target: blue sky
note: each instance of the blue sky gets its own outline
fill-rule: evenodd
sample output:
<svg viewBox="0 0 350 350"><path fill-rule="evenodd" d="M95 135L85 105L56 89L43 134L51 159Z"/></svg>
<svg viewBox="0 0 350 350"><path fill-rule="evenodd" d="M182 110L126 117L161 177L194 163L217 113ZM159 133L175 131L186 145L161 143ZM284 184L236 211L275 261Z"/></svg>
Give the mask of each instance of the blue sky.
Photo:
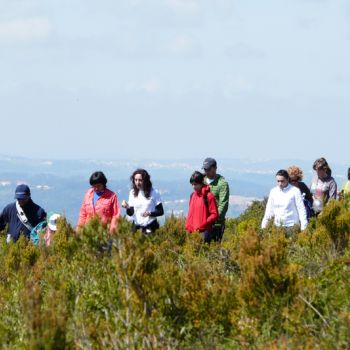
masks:
<svg viewBox="0 0 350 350"><path fill-rule="evenodd" d="M208 155L229 158L282 158L313 159L323 155L331 162L349 162L346 153L350 124L350 2L345 0L119 0L49 0L0 0L0 92L1 124L0 153L30 157L57 158L202 158Z"/></svg>

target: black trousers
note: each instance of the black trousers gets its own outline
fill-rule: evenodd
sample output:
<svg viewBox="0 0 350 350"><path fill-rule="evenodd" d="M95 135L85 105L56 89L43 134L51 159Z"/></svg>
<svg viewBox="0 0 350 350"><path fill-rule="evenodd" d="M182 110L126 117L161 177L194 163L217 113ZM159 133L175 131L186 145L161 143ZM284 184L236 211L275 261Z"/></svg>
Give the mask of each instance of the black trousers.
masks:
<svg viewBox="0 0 350 350"><path fill-rule="evenodd" d="M155 220L150 223L150 224L146 226L136 225L135 222L133 222L132 227L132 233L135 233L136 231L141 229L143 234L149 234L154 232L159 228L159 224L156 218Z"/></svg>

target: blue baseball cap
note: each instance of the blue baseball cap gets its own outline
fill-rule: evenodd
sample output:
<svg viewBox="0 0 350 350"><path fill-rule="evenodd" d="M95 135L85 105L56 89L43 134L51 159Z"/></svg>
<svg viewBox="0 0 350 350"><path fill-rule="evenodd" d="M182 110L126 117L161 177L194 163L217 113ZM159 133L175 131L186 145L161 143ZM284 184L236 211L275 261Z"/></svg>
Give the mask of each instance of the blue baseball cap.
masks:
<svg viewBox="0 0 350 350"><path fill-rule="evenodd" d="M212 158L206 158L203 163L202 169L207 170L211 168L212 167L216 167L217 165L216 160Z"/></svg>
<svg viewBox="0 0 350 350"><path fill-rule="evenodd" d="M22 200L29 199L31 195L30 190L30 189L27 185L23 184L21 184L17 186L15 192L15 199Z"/></svg>

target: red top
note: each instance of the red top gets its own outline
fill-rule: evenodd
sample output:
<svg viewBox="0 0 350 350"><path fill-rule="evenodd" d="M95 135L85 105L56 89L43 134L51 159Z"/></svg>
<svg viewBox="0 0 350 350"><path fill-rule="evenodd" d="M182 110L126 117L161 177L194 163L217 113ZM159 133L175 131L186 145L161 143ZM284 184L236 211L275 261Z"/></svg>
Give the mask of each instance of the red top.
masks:
<svg viewBox="0 0 350 350"><path fill-rule="evenodd" d="M210 191L210 187L207 185L203 185L200 192L194 191L191 197L189 204L189 209L187 218L186 223L186 230L189 232L200 231L202 232L211 230L214 223L218 217L218 211L216 201L214 195ZM206 196L207 198L208 205L206 205L204 197Z"/></svg>
<svg viewBox="0 0 350 350"><path fill-rule="evenodd" d="M96 202L95 207L93 204L94 191L92 187L86 192L80 211L78 226L81 226L87 223L90 219L96 215L99 217L104 224L110 223L110 232L116 229L118 219L120 218L120 208L119 204L118 199L115 193L106 188L102 194Z"/></svg>

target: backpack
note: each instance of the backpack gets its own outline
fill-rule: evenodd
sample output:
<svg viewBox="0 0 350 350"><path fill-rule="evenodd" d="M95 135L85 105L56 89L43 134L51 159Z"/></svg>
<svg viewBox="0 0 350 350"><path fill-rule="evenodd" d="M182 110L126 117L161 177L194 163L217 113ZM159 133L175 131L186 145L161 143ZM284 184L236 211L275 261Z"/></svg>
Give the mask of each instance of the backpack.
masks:
<svg viewBox="0 0 350 350"><path fill-rule="evenodd" d="M38 235L43 232L47 225L47 223L46 221L42 221L31 230L30 235L30 239L33 243L34 245L38 245L40 240L40 236Z"/></svg>

